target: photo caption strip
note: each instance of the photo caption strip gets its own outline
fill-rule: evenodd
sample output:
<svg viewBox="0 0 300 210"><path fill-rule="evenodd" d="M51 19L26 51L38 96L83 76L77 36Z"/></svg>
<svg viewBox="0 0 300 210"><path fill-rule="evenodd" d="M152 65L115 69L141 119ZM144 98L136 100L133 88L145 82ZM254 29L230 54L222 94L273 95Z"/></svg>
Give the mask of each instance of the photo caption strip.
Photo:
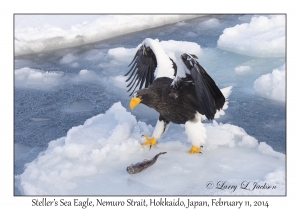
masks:
<svg viewBox="0 0 300 210"><path fill-rule="evenodd" d="M262 207L269 208L270 204L266 197L265 201L260 198L253 200L249 200L241 198L225 199L227 198L165 198L128 198L124 199L120 198L115 199L80 197L78 198L35 198L31 199L31 206L34 207L69 207L85 209L90 209L106 207L134 207L145 208L150 207L154 208L165 207L192 209L198 209L206 207L209 208L214 208L218 207L222 208L226 207L229 208L231 207L235 209Z"/></svg>

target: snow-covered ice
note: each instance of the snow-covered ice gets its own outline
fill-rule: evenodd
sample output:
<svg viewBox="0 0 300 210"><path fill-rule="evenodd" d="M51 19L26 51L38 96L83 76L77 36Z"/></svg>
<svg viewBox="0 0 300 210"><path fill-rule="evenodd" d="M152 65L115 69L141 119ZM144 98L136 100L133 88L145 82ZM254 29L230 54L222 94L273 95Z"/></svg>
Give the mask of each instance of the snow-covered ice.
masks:
<svg viewBox="0 0 300 210"><path fill-rule="evenodd" d="M43 152L32 162L26 165L24 173L18 176L22 192L26 195L186 195L211 195L234 194L285 195L285 155L275 151L269 146L263 142L259 143L256 139L248 135L242 128L229 124L219 124L215 121L211 124L205 124L209 141L204 145L203 154L191 155L187 152L190 146L186 139L183 126L172 124L168 132L159 140L159 144L151 149L141 146L143 134L148 135L153 131L153 127L143 122L139 121L118 102L103 114L98 115L86 120L84 124L74 127L68 131L66 136L50 142L48 148ZM160 152L168 152L160 157L154 165L138 174L129 175L125 168L133 163L151 158ZM218 189L223 181L228 185L237 185L236 190L228 189ZM256 182L261 186L268 185L277 189L254 188ZM208 181L215 183L215 187L208 190L206 185ZM250 183L245 189L242 188L245 182Z"/></svg>
<svg viewBox="0 0 300 210"><path fill-rule="evenodd" d="M42 88L53 87L57 85L60 81L64 75L64 74L65 73L56 71L54 72L43 71L26 67L23 68L15 70L15 86L17 87L32 88Z"/></svg>
<svg viewBox="0 0 300 210"><path fill-rule="evenodd" d="M95 42L112 37L159 26L197 17L197 15L15 15L15 22L16 27L15 34L15 54L18 55L54 50L86 44ZM73 59L68 57L67 56L66 60Z"/></svg>
<svg viewBox="0 0 300 210"><path fill-rule="evenodd" d="M214 27L219 26L220 22L217 18L211 18L211 19L204 21L199 24L200 26L209 27Z"/></svg>
<svg viewBox="0 0 300 210"><path fill-rule="evenodd" d="M244 75L248 73L250 70L251 72L251 67L249 66L239 66L234 69L234 70L236 74L240 75Z"/></svg>
<svg viewBox="0 0 300 210"><path fill-rule="evenodd" d="M285 15L276 15L276 16L266 17L267 16L252 17L251 22L249 23L243 23L230 28L226 28L223 32L218 41L218 47L221 49L226 50L237 53L242 54L258 57L285 57L285 39Z"/></svg>
<svg viewBox="0 0 300 210"><path fill-rule="evenodd" d="M143 32L137 30L145 19L129 19L133 22L113 28L118 32L108 31L104 33L112 38L103 38L97 26L113 25L120 16L67 16L63 19L58 16L41 16L36 19L32 16L16 16L15 21L15 123L14 131L15 151L15 194L34 195L163 195L245 195L285 195L285 183L285 131L285 89L285 42L281 42L285 29L285 16L220 15L203 16L188 20L180 15L171 20L178 23L169 24L163 19L157 19L156 25L145 25ZM128 66L140 44L146 37L157 39L171 58L176 48L196 54L199 61L221 89L232 85L232 92L228 99L228 108L226 114L212 122L208 121L204 122L208 138L202 155L191 155L187 153L190 147L185 131L184 126L172 124L167 132L151 150L139 144L145 140L140 135L151 135L159 114L142 104L130 113L128 107L129 101L124 74L128 71ZM151 158L158 153L164 151L168 153L160 157L155 164L141 173L131 175L126 172L126 166ZM248 190L239 188L245 180L251 188L256 182L259 186L266 184L272 188ZM217 189L223 185L238 185L237 190ZM88 31L96 31L88 38L80 36ZM214 183L213 189L207 189L206 184L210 181ZM128 34L130 30L126 28L135 25L134 33ZM244 51L237 50L245 47L244 43L251 44ZM94 42L96 38L103 41L87 44L90 39ZM266 51L261 51L260 46L265 46ZM237 37L228 36L232 31ZM79 45L70 49L64 47ZM271 46L269 41L277 45Z"/></svg>
<svg viewBox="0 0 300 210"><path fill-rule="evenodd" d="M285 64L277 69L274 69L271 73L263 75L256 80L255 80L254 84L254 88L257 93L262 96L268 98L276 100L285 101L285 75L286 73L285 68Z"/></svg>

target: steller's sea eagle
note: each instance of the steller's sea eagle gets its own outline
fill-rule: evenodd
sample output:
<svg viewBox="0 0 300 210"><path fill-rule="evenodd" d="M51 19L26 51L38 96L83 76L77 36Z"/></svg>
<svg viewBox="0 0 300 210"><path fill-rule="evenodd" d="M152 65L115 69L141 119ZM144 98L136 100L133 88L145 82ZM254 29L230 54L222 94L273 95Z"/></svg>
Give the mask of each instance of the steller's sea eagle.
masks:
<svg viewBox="0 0 300 210"><path fill-rule="evenodd" d="M160 114L151 139L147 136L143 136L147 141L141 145L150 145L150 148L157 143L156 139L166 132L170 122L178 124L185 124L185 128L188 140L192 145L189 153L201 153L200 150L206 139L206 131L202 122L205 119L213 120L215 116L222 108L226 108L224 95L228 97L231 87L227 88L223 96L223 94L212 79L198 62L195 55L184 52L180 52L176 51L175 58L171 59L166 53L160 44L158 40L147 38L143 42L137 51L132 61L129 65L131 68L125 76L129 76L126 82L130 82L127 86L133 97L130 102L130 109L132 110L140 103L144 104L149 107L154 109ZM139 90L135 91L139 85Z"/></svg>

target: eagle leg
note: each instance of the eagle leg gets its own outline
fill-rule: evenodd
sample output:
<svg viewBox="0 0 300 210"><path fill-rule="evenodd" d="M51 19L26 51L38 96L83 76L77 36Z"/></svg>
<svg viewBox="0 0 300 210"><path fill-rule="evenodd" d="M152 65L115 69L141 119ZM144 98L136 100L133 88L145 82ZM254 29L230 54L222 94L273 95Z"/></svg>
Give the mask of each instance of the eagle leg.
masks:
<svg viewBox="0 0 300 210"><path fill-rule="evenodd" d="M201 115L197 112L194 119L190 120L185 123L185 131L187 135L189 143L190 141L192 145L192 146L190 150L189 151L190 154L201 153L203 153L199 151L204 147L200 145L202 145L205 144L207 136L206 135L206 130L204 126L201 121Z"/></svg>
<svg viewBox="0 0 300 210"><path fill-rule="evenodd" d="M143 136L147 141L141 144L144 146L149 144L150 146L150 150L152 147L153 146L157 144L157 143L156 139L160 138L162 134L164 134L166 131L168 127L170 122L160 115L154 130L153 133L152 138L150 138L147 136L143 135Z"/></svg>
<svg viewBox="0 0 300 210"><path fill-rule="evenodd" d="M150 145L150 149L153 148L151 147L157 144L156 138L155 137L151 138L150 138L147 136L143 135L142 137L144 137L147 141L141 144L142 145L144 146L149 144Z"/></svg>

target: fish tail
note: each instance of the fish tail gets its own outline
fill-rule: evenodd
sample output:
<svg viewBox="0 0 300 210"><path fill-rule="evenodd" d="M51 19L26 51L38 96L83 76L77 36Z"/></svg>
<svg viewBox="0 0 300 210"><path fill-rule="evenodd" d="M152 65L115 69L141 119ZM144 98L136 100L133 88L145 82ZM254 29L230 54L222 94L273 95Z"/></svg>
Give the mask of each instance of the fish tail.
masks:
<svg viewBox="0 0 300 210"><path fill-rule="evenodd" d="M161 152L157 154L154 158L156 159L162 154L168 153L166 152Z"/></svg>

